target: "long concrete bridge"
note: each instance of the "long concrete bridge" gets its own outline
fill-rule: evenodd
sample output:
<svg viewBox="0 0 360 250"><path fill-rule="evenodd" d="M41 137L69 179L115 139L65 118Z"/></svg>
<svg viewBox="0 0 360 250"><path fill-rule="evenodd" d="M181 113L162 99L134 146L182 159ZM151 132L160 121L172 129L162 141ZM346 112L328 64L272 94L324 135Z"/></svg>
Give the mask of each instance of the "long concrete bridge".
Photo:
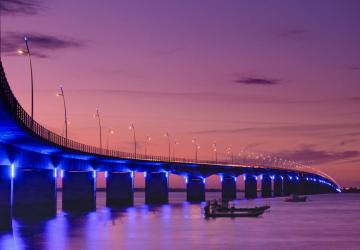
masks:
<svg viewBox="0 0 360 250"><path fill-rule="evenodd" d="M222 198L227 199L235 199L237 177L243 178L245 185L245 198L257 198L257 181L261 182L261 196L266 197L287 195L292 193L309 194L340 192L339 187L333 179L326 175L313 169L295 164L289 164L289 166L266 164L254 164L202 161L197 162L187 159L135 154L111 150L106 150L67 139L47 129L32 119L21 106L12 92L1 63L0 68L0 230L7 230L11 228L12 217L33 216L56 216L57 205L57 178L62 178L62 206L64 211L90 211L96 209L96 178L98 172L105 172L106 182L106 203L108 207L132 206L134 197L134 172L143 172L145 180L145 203L150 204L168 203L168 177L170 173L183 176L186 183L187 201L192 202L205 201L205 186L206 178L212 175L217 175L221 178Z"/></svg>

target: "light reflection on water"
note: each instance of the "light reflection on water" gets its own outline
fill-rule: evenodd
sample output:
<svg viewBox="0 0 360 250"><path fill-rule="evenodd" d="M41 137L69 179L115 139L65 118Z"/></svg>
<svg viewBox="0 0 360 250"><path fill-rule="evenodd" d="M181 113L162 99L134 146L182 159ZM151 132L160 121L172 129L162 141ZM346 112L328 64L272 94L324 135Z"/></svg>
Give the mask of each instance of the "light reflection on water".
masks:
<svg viewBox="0 0 360 250"><path fill-rule="evenodd" d="M237 205L246 206L266 204L271 204L271 210L259 218L239 218L235 219L221 218L208 220L204 219L200 205L185 203L185 193L170 193L170 204L154 207L143 205L144 199L143 193L135 193L135 207L115 211L105 208L105 193L97 193L98 208L96 212L79 215L71 215L59 211L56 218L39 222L13 221L13 234L0 235L0 249L60 249L87 249L91 250L112 249L277 249L359 249L360 243L360 195L356 194L320 195L310 196L311 202L302 203L285 203L282 198L243 200L236 201ZM208 193L207 198L218 198L220 193Z"/></svg>

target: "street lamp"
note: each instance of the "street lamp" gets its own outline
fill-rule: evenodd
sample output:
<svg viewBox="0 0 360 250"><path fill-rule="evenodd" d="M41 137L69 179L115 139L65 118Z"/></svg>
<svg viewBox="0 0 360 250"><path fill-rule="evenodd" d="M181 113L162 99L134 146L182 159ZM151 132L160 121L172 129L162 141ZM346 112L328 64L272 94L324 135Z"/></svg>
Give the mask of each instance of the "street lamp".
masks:
<svg viewBox="0 0 360 250"><path fill-rule="evenodd" d="M146 137L145 144L145 158L147 156L147 152L148 146L150 143L152 139L151 138L148 134Z"/></svg>
<svg viewBox="0 0 360 250"><path fill-rule="evenodd" d="M175 140L174 142L173 151L173 158L175 161L175 153L176 145L179 145L179 142Z"/></svg>
<svg viewBox="0 0 360 250"><path fill-rule="evenodd" d="M130 124L129 129L130 130L134 131L133 132L134 149L134 157L136 158L137 153L135 152L137 151L136 138L135 128L134 124Z"/></svg>
<svg viewBox="0 0 360 250"><path fill-rule="evenodd" d="M215 141L212 145L213 151L215 154L215 162L217 165L218 160L217 153L217 145Z"/></svg>
<svg viewBox="0 0 360 250"><path fill-rule="evenodd" d="M109 150L109 139L110 135L114 134L114 130L110 128L109 128L107 132L107 148L105 149Z"/></svg>
<svg viewBox="0 0 360 250"><path fill-rule="evenodd" d="M234 163L234 159L233 155L232 148L230 145L226 150L226 152L229 156L229 157L231 160L232 165Z"/></svg>
<svg viewBox="0 0 360 250"><path fill-rule="evenodd" d="M101 152L102 150L102 131L101 122L99 110L97 107L96 112L94 116L94 118L97 118L98 119L99 131L99 144Z"/></svg>
<svg viewBox="0 0 360 250"><path fill-rule="evenodd" d="M166 138L167 136L168 144L168 158L170 162L171 156L171 145L170 136L168 132L167 131L164 135Z"/></svg>
<svg viewBox="0 0 360 250"><path fill-rule="evenodd" d="M17 50L17 53L21 55L23 55L27 54L29 59L30 72L31 82L31 125L33 128L34 114L34 95L33 78L33 72L32 65L31 54L28 43L28 37L26 36L24 36L25 46L26 44L26 50L20 50L22 49Z"/></svg>
<svg viewBox="0 0 360 250"><path fill-rule="evenodd" d="M67 111L66 106L65 97L63 89L63 87L64 86L60 85L60 92L56 94L58 97L61 96L63 100L64 112L64 118L65 130L65 134L66 142L67 144L68 134L68 126Z"/></svg>
<svg viewBox="0 0 360 250"><path fill-rule="evenodd" d="M193 137L192 142L194 144L195 148L195 162L197 162L198 156L198 151L200 148L200 146L199 146L197 141L195 137L194 139Z"/></svg>

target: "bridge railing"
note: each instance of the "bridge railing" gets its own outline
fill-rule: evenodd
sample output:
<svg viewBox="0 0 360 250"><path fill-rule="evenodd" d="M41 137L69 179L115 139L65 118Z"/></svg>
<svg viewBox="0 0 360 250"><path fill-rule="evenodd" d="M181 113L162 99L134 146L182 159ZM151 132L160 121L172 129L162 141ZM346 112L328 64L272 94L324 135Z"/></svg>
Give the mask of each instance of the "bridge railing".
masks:
<svg viewBox="0 0 360 250"><path fill-rule="evenodd" d="M153 155L137 154L115 150L101 149L101 148L77 142L59 135L47 129L34 120L32 118L24 109L17 100L10 87L8 82L1 61L0 64L0 95L13 117L28 130L35 134L47 142L68 149L78 151L82 153L93 154L100 156L125 159L145 160L161 162L182 163L188 163L210 165L227 165L236 167L237 166L245 167L247 166L255 168L258 167L267 167L275 169L300 171L313 173L327 178L331 178L318 170L297 164L290 164L284 165L284 163L274 162L267 162L263 159L259 160L255 159L242 159L235 161L204 161L206 160L196 161L193 159Z"/></svg>

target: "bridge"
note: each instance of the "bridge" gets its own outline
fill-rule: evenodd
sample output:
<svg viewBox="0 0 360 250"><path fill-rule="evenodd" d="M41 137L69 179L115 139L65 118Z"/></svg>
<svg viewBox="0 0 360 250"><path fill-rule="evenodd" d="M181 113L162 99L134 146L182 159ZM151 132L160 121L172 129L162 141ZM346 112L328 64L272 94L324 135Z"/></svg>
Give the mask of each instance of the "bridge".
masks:
<svg viewBox="0 0 360 250"><path fill-rule="evenodd" d="M170 173L184 177L186 184L187 202L200 202L205 200L205 188L206 178L213 175L217 175L221 178L222 199L236 199L236 184L238 177L243 178L245 185L245 197L249 199L257 197L257 182L261 183L261 197L267 197L288 195L292 193L305 194L314 194L340 192L340 187L332 178L315 169L289 162L288 165L259 162L246 163L242 162L195 161L190 159L137 154L105 149L83 144L63 137L47 129L35 121L21 106L14 95L7 80L2 64L0 64L0 230L8 230L11 226L12 217L35 216L50 217L56 215L57 207L57 178L62 178L62 207L65 212L88 211L96 209L96 177L99 172L104 172L106 179L106 206L111 207L132 206L134 198L134 172L143 172L145 180L145 203L150 204L160 204L168 202L168 178Z"/></svg>

